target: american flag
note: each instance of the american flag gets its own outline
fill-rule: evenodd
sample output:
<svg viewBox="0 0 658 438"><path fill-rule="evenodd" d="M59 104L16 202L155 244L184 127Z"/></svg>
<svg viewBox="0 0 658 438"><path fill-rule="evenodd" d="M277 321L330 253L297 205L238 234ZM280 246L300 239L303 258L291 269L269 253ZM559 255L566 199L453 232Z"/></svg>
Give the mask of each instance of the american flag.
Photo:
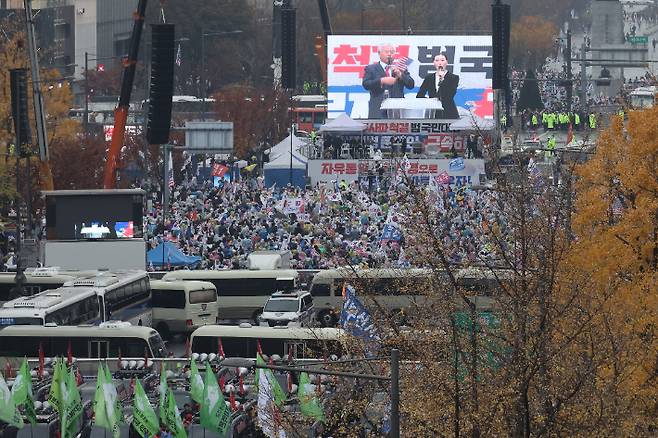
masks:
<svg viewBox="0 0 658 438"><path fill-rule="evenodd" d="M408 66L413 62L413 60L407 57L403 56L395 59L392 64L394 68L396 68L403 72L407 70Z"/></svg>
<svg viewBox="0 0 658 438"><path fill-rule="evenodd" d="M173 164L172 153L173 152L169 151L168 162L168 185L171 190L175 185L174 175Z"/></svg>
<svg viewBox="0 0 658 438"><path fill-rule="evenodd" d="M179 68L181 65L182 61L181 48L181 44L179 43L177 50L175 61L176 64Z"/></svg>

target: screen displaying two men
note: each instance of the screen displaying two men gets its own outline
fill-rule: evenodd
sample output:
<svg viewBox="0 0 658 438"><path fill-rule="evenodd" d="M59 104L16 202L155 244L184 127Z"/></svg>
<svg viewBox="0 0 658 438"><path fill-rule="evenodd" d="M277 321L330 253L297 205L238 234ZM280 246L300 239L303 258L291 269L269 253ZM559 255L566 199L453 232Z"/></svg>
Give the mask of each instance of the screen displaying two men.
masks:
<svg viewBox="0 0 658 438"><path fill-rule="evenodd" d="M329 35L328 43L328 118L334 118L344 112L353 119L412 118L427 118L453 120L474 115L483 119L493 118L492 65L492 40L490 35L444 36L400 35L396 36L364 35Z"/></svg>

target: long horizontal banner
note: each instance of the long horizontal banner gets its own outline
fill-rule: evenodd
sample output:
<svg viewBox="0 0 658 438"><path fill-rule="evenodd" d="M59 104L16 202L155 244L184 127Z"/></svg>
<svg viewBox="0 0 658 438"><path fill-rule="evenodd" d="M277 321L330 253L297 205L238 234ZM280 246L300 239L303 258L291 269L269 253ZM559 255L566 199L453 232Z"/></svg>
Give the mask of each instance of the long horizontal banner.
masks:
<svg viewBox="0 0 658 438"><path fill-rule="evenodd" d="M356 181L360 178L367 178L369 174L376 175L381 167L385 173L396 172L395 167L400 165L400 161L382 160L308 160L308 175L312 184L321 183L329 183L344 180L348 182ZM451 184L480 184L480 175L485 173L484 160L480 159L468 159L458 158L456 159L428 159L408 160L406 174L419 180L419 182L428 182L430 177L435 177L445 173L449 176Z"/></svg>

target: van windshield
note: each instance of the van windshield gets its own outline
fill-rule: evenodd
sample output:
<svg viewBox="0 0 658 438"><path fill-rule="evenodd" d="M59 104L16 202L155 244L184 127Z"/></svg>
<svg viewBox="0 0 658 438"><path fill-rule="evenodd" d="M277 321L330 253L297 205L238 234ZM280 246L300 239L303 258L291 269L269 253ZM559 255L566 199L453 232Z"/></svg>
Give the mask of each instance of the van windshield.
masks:
<svg viewBox="0 0 658 438"><path fill-rule="evenodd" d="M189 300L190 304L195 304L213 302L217 302L217 294L215 290L211 289L207 289L205 290L197 290L189 292Z"/></svg>
<svg viewBox="0 0 658 438"><path fill-rule="evenodd" d="M295 312L299 310L299 300L295 299L277 299L275 300L269 300L266 304L264 310L266 312Z"/></svg>
<svg viewBox="0 0 658 438"><path fill-rule="evenodd" d="M149 344L153 352L154 357L158 358L162 358L167 356L167 349L160 335L156 332L149 337Z"/></svg>

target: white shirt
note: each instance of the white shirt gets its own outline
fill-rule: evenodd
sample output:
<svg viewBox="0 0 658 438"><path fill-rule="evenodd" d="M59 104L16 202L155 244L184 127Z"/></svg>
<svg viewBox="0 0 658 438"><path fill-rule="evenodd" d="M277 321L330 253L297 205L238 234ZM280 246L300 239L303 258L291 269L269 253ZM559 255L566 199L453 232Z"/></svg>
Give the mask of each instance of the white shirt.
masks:
<svg viewBox="0 0 658 438"><path fill-rule="evenodd" d="M389 67L389 70L387 75L386 76L390 77L392 74L392 66L381 61L378 63L381 65L385 72L386 74L386 68Z"/></svg>

